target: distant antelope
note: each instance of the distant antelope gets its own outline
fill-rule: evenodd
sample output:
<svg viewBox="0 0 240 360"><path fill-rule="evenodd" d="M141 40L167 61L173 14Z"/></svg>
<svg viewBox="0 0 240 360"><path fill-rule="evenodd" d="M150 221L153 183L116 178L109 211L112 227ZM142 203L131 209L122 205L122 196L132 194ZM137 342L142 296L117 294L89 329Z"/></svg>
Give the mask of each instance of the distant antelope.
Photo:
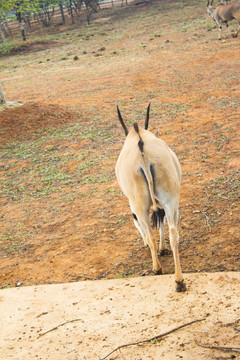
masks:
<svg viewBox="0 0 240 360"><path fill-rule="evenodd" d="M163 254L166 249L166 243L164 237L163 227L165 214L167 218L169 229L170 244L172 249L175 263L175 272L176 290L180 292L185 291L186 287L184 282L180 264L178 247L179 237L177 229L179 198L180 194L181 168L176 155L163 140L157 138L154 134L147 130L148 128L150 103L149 105L145 122L145 128L139 127L136 122L129 132L122 118L119 108L117 106L118 115L120 122L125 130L126 139L116 164L116 174L118 182L124 194L128 198L135 225L142 237L145 245L149 246L151 252L153 264L153 270L155 274L161 274L162 272L157 253L157 247L150 224L149 216L150 208L153 207L153 214L152 219L154 225L159 227L160 235L160 244L159 249Z"/></svg>
<svg viewBox="0 0 240 360"><path fill-rule="evenodd" d="M213 0L212 0L210 5L209 0L208 0L207 7L207 11L210 16L212 16L213 20L216 21L219 27L219 40L221 40L221 36L222 24L224 23L228 28L228 21L234 20L234 19L238 20L239 25L236 34L232 34L233 37L237 37L240 30L240 4L236 3L234 3L226 5L221 3L214 9L212 7Z"/></svg>

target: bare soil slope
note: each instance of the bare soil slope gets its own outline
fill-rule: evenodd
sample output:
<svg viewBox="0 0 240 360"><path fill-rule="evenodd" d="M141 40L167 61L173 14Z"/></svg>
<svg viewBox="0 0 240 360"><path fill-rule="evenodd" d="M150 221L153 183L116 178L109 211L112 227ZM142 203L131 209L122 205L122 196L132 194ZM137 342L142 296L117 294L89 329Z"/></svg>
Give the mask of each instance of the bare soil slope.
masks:
<svg viewBox="0 0 240 360"><path fill-rule="evenodd" d="M216 271L240 271L239 222L239 113L240 99L239 76L239 39L233 39L227 31L221 43L217 39L217 32L211 19L207 16L204 2L173 2L155 2L151 5L140 7L133 5L123 9L108 10L102 13L104 22L97 22L86 28L69 29L48 37L55 46L38 52L21 54L0 60L0 78L7 100L23 102L21 107L5 109L0 112L1 142L0 176L1 180L1 266L0 286L32 285L151 274L151 258L133 224L129 207L116 182L114 168L124 137L116 116L115 107L118 103L128 124L144 118L147 104L152 101L150 128L154 131L160 128L159 134L175 151L182 165L183 175L180 210L180 255L183 272ZM164 273L174 273L172 255L162 258Z"/></svg>

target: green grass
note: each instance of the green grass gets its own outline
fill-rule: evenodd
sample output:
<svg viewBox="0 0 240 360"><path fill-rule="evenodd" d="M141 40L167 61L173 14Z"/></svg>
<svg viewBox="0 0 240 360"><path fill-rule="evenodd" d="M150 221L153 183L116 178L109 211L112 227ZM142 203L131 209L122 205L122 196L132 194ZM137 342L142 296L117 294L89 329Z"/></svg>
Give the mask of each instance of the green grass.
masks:
<svg viewBox="0 0 240 360"><path fill-rule="evenodd" d="M225 175L227 176L221 175L219 176L210 183L210 188L212 189L212 193L214 197L216 197L220 200L235 200L239 198L240 181L239 174L240 176L239 171L234 171L230 174Z"/></svg>
<svg viewBox="0 0 240 360"><path fill-rule="evenodd" d="M39 132L34 134L35 140L13 141L2 147L0 157L2 161L0 182L2 195L14 201L21 201L31 197L46 197L53 193L64 194L66 198L65 187L72 187L73 191L81 189L81 185L98 183L97 184L105 183L113 179L114 175L114 168L104 172L104 161L109 158L110 149L105 147L104 153L98 152L98 147L103 143L107 143L112 141L112 134L110 129L101 127L81 125L77 123L58 129L48 129L42 136ZM91 146L86 149L77 151L74 149L69 149L67 153L62 154L62 142L66 140L69 144L74 143L79 143L87 139L91 139ZM70 172L68 164L74 160L77 164L74 170ZM54 144L49 146L49 143Z"/></svg>
<svg viewBox="0 0 240 360"><path fill-rule="evenodd" d="M32 234L28 233L25 231L21 229L18 228L21 226L16 226L15 230L11 229L10 229L4 232L1 237L0 240L0 244L4 242L5 246L0 250L4 253L11 255L15 253L25 251L29 246L27 243L29 239Z"/></svg>
<svg viewBox="0 0 240 360"><path fill-rule="evenodd" d="M18 52L25 50L29 47L30 47L28 43L22 42L17 41L19 40L10 40L12 41L8 41L5 43L0 43L0 58L5 56L9 56Z"/></svg>
<svg viewBox="0 0 240 360"><path fill-rule="evenodd" d="M24 51L32 51L33 46L38 46L39 51L40 50L44 50L48 48L48 40L42 38L36 37L34 37L30 40L24 41L14 40L8 39L6 43L0 43L0 58L2 57L11 56L15 55Z"/></svg>

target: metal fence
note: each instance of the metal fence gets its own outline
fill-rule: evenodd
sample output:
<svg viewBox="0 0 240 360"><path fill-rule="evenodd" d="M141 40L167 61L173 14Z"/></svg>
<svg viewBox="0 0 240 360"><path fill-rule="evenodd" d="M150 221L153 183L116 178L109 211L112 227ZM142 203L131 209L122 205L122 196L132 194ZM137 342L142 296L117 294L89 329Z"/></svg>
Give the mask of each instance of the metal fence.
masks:
<svg viewBox="0 0 240 360"><path fill-rule="evenodd" d="M125 6L134 1L135 0L104 0L99 3L99 10L102 10L116 7ZM7 21L4 25L5 32L8 37L12 37L20 32L22 24L20 25L16 19ZM40 29L44 27L41 23L41 21L38 17L33 15L31 18L30 16L27 23L25 20L24 26L26 31L30 33L31 32ZM50 25L60 24L62 20L61 12L59 6L56 6L52 18ZM63 12L64 10L64 15L67 24L72 23L72 17L68 7L64 7ZM84 18L84 8L83 6L81 11L80 16L74 13L74 19L76 23L81 20L82 22ZM94 15L93 18L94 20Z"/></svg>

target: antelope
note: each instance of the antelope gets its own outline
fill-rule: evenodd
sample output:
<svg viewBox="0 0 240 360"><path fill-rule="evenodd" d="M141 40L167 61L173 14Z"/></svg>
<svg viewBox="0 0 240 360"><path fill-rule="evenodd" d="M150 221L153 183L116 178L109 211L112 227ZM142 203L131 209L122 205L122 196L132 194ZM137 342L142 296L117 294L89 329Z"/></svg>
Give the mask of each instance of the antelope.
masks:
<svg viewBox="0 0 240 360"><path fill-rule="evenodd" d="M151 252L154 274L162 274L162 269L158 257L156 240L154 240L149 217L150 209L152 206L153 212L152 217L153 227L158 227L160 235L159 251L162 256L167 250L166 242L164 238L164 218L166 213L169 230L170 243L173 254L175 265L175 271L176 291L181 292L186 290L181 268L178 249L179 237L177 229L179 200L180 194L181 170L180 164L175 154L164 141L156 137L152 132L148 131L150 104L149 102L144 128L140 126L135 122L132 128L128 131L117 105L118 118L125 132L126 138L115 167L116 176L121 189L126 197L128 198L133 217L134 223L143 239L145 246L149 246Z"/></svg>
<svg viewBox="0 0 240 360"><path fill-rule="evenodd" d="M237 37L240 30L240 4L236 3L234 3L226 5L221 3L214 9L212 7L213 0L212 0L210 5L209 0L208 0L207 7L207 11L210 16L212 16L213 20L218 24L219 28L219 40L221 40L221 35L222 25L224 22L228 28L228 21L234 20L234 19L238 20L239 25L236 34L232 34L233 37Z"/></svg>

